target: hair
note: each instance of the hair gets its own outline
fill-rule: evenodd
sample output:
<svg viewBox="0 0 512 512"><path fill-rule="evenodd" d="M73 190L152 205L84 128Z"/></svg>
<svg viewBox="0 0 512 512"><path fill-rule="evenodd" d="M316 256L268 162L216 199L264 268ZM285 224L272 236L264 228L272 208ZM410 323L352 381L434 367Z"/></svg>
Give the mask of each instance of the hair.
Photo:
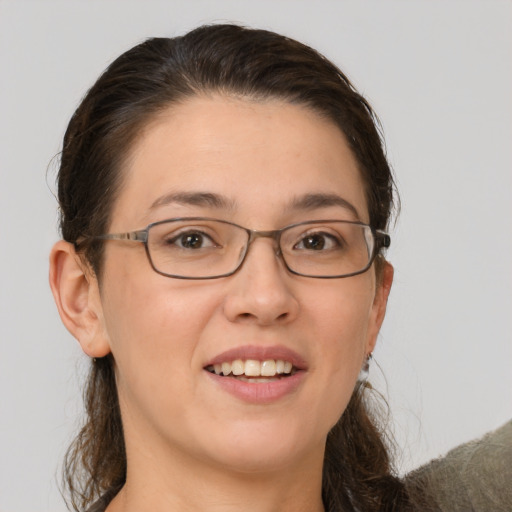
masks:
<svg viewBox="0 0 512 512"><path fill-rule="evenodd" d="M387 161L379 122L369 103L356 91L346 76L333 64L313 49L292 39L271 32L232 25L212 25L198 28L180 37L148 39L120 56L109 66L88 92L72 117L64 137L58 180L61 233L66 241L73 243L96 275L101 278L103 242L80 243L88 237L101 234L108 229L112 207L122 187L123 177L122 169L133 144L145 126L160 112L193 96L216 93L264 101L276 99L306 107L339 126L357 161L364 186L371 227L382 230L388 226L394 203L394 184L391 170ZM379 415L371 404L364 386L356 386L348 407L327 438L323 480L323 499L327 511L351 510L384 511L407 507L407 497L401 481L394 475L383 426L376 419ZM64 479L70 494L69 504L77 511L83 510L101 495L113 496L124 484L126 477L126 457L121 417L115 380L115 362L111 354L92 363L85 392L86 422L65 456ZM378 275L383 261L381 256L375 264Z"/></svg>

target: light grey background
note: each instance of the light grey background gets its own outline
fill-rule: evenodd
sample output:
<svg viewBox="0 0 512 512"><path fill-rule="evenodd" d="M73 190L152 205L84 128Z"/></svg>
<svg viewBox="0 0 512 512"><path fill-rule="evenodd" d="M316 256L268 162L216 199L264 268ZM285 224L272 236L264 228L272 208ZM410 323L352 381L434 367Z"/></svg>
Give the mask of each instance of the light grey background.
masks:
<svg viewBox="0 0 512 512"><path fill-rule="evenodd" d="M400 446L399 470L407 470L461 442L480 435L512 417L511 328L512 302L512 211L512 70L511 1L284 1L70 1L0 1L0 512L64 511L55 481L60 461L81 411L79 384L85 361L71 337L61 325L47 283L47 256L56 236L56 203L52 195L55 165L51 165L46 186L45 171L57 151L67 122L82 95L106 65L121 52L150 35L173 36L204 22L230 20L281 32L313 45L341 66L373 104L382 119L390 153L402 196L402 213L394 232L390 257L397 271L387 317L376 356L388 384L374 365L371 376L391 402L393 426Z"/></svg>

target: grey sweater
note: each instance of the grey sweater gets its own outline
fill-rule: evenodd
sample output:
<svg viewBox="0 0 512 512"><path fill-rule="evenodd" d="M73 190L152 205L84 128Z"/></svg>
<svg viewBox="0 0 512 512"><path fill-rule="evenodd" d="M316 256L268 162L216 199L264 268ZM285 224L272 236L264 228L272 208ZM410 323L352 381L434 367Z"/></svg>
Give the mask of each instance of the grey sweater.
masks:
<svg viewBox="0 0 512 512"><path fill-rule="evenodd" d="M512 512L512 420L505 425L481 438L459 446L452 450L445 456L435 460L409 474L406 481L409 488L426 490L428 500L442 512Z"/></svg>

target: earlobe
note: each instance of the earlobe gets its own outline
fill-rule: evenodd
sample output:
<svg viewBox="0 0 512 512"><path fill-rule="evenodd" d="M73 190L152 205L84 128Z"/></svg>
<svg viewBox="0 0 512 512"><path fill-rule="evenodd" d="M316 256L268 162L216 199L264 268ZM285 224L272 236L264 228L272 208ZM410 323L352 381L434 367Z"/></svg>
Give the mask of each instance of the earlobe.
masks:
<svg viewBox="0 0 512 512"><path fill-rule="evenodd" d="M367 354L371 354L375 348L377 337L385 317L387 303L393 280L394 270L392 265L387 262L383 263L382 273L378 281L372 309L366 351Z"/></svg>
<svg viewBox="0 0 512 512"><path fill-rule="evenodd" d="M61 240L54 245L50 254L50 268L49 279L52 292L62 321L67 329L79 342L84 352L91 357L103 357L110 352L108 337L104 327L98 283L94 273L84 263L77 254L73 245Z"/></svg>

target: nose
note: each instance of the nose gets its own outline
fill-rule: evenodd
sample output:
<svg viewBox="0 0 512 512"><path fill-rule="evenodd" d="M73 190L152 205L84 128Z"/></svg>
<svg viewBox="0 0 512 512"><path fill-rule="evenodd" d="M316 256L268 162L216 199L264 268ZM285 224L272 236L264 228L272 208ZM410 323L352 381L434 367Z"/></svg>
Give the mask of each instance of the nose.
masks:
<svg viewBox="0 0 512 512"><path fill-rule="evenodd" d="M293 285L296 278L288 272L282 260L277 253L274 240L267 238L257 238L249 245L249 251L241 268L229 280L230 288L224 303L224 311L227 318L232 322L250 322L260 325L272 325L288 323L298 316L299 305Z"/></svg>

